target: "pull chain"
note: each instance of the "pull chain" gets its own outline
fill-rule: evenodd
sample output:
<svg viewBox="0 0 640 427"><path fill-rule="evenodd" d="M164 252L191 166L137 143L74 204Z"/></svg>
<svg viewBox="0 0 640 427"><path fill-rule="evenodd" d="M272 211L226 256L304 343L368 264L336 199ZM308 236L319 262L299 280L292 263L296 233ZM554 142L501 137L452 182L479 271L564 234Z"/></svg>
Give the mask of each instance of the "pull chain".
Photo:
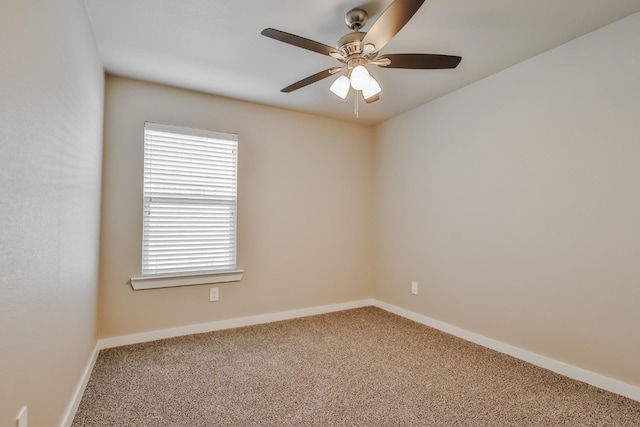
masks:
<svg viewBox="0 0 640 427"><path fill-rule="evenodd" d="M359 104L358 102L359 96L358 96L360 91L357 91L356 89L355 94L355 111L354 111L356 118L359 118Z"/></svg>

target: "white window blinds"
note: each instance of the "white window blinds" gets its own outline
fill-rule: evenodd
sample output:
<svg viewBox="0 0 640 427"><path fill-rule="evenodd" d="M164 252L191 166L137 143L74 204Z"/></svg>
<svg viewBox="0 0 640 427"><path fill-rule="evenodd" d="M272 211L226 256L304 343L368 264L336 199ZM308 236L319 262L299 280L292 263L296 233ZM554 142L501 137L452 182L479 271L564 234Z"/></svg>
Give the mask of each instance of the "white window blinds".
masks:
<svg viewBox="0 0 640 427"><path fill-rule="evenodd" d="M235 270L236 266L237 186L237 135L163 125L147 122L144 131L144 191L142 276L186 275Z"/></svg>

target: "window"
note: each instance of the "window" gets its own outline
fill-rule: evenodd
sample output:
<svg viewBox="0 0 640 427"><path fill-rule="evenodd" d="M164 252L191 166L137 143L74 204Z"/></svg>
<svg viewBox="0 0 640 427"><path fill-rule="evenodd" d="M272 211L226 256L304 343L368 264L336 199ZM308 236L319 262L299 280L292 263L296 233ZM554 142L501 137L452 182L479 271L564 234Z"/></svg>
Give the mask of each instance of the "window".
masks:
<svg viewBox="0 0 640 427"><path fill-rule="evenodd" d="M143 233L142 252L142 277L130 279L135 289L175 286L240 280L242 271L236 271L237 201L237 135L171 126L146 122L144 131Z"/></svg>

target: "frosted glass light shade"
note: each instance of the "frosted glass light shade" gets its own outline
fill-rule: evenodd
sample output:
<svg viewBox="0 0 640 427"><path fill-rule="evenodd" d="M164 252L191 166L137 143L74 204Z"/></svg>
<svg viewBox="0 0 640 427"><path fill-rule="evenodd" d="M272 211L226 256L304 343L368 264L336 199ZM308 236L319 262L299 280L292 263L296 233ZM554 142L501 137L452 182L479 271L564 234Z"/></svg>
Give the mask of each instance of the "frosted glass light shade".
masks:
<svg viewBox="0 0 640 427"><path fill-rule="evenodd" d="M350 82L352 87L356 90L361 90L365 88L370 82L371 78L369 73L365 67L361 65L357 65L351 72L351 77Z"/></svg>
<svg viewBox="0 0 640 427"><path fill-rule="evenodd" d="M378 82L372 77L370 77L370 81L368 85L364 88L362 90L362 94L364 98L364 99L368 99L380 93L381 92L381 88Z"/></svg>
<svg viewBox="0 0 640 427"><path fill-rule="evenodd" d="M341 98L345 99L349 91L350 85L350 79L343 75L336 79L330 87L330 91Z"/></svg>

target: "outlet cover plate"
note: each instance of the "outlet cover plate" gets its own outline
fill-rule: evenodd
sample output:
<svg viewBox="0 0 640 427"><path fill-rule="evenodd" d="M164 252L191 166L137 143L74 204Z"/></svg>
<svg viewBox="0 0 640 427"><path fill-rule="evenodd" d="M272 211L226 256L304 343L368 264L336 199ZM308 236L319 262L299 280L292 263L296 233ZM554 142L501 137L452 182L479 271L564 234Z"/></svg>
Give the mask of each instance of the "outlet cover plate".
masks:
<svg viewBox="0 0 640 427"><path fill-rule="evenodd" d="M28 420L27 411L27 406L24 406L20 411L16 419L16 426L19 427L27 427Z"/></svg>
<svg viewBox="0 0 640 427"><path fill-rule="evenodd" d="M418 282L412 282L411 285L411 293L414 295L418 295Z"/></svg>
<svg viewBox="0 0 640 427"><path fill-rule="evenodd" d="M213 288L210 288L210 302L214 302L219 301L219 288L215 287L211 287Z"/></svg>

